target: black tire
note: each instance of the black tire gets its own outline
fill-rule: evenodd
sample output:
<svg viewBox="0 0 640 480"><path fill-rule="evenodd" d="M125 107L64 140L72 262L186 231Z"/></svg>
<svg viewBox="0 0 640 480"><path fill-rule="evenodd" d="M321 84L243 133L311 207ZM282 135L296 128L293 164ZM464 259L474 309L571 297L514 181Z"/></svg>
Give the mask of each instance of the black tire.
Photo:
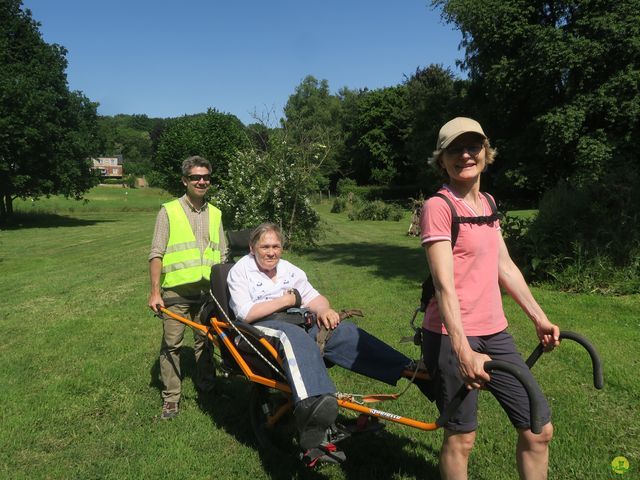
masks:
<svg viewBox="0 0 640 480"><path fill-rule="evenodd" d="M253 383L250 400L250 420L253 431L260 449L267 453L289 455L297 451L297 432L293 416L293 406L284 414L274 426L267 425L267 419L289 400L288 396L277 390Z"/></svg>

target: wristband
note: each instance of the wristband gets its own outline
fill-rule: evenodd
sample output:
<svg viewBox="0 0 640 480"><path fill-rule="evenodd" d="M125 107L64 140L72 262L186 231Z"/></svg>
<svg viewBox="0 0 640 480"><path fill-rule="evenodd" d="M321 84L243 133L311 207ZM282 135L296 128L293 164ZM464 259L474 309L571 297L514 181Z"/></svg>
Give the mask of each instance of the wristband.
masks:
<svg viewBox="0 0 640 480"><path fill-rule="evenodd" d="M293 294L295 297L295 303L294 307L297 308L299 308L300 307L302 303L302 299L300 294L298 290L294 288L289 290L288 291L287 293Z"/></svg>

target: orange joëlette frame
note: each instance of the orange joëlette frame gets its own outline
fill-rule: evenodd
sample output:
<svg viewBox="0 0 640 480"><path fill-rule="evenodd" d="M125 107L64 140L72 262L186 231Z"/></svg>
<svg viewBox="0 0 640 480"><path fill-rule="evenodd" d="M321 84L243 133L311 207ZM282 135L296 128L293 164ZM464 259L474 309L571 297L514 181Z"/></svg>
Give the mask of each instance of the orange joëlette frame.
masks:
<svg viewBox="0 0 640 480"><path fill-rule="evenodd" d="M164 314L186 325L203 333L220 349L222 343L232 356L248 380L280 391L291 396L291 389L288 384L284 383L256 374L246 362L238 351L236 347L225 332L232 327L225 321L221 321L214 317L210 319L211 326L209 327L189 320L164 308L159 308ZM339 406L353 411L426 431L432 431L441 427L435 422L424 422L369 407L340 397L337 401ZM260 343L272 354L274 360L281 365L281 361L275 348L264 338L259 338ZM287 409L293 407L293 402L291 401L273 415L269 420L269 424L275 424L279 418L285 413Z"/></svg>

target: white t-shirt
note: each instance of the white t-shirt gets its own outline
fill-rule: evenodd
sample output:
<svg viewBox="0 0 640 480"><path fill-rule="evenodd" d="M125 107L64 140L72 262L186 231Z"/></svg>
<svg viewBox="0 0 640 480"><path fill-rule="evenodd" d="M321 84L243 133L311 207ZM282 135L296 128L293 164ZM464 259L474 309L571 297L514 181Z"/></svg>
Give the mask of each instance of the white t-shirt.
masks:
<svg viewBox="0 0 640 480"><path fill-rule="evenodd" d="M294 288L300 293L302 300L302 306L306 305L320 294L308 281L304 271L287 261L280 258L276 268L277 272L275 279L271 279L259 269L253 254L248 254L238 261L230 270L227 280L231 298L230 305L238 319L244 320L251 309L253 305L280 297L288 290Z"/></svg>

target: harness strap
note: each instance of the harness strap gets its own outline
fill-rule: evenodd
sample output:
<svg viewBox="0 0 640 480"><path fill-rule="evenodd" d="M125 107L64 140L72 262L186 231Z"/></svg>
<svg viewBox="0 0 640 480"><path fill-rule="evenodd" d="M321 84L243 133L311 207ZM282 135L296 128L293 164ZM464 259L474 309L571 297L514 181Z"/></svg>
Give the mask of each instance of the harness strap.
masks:
<svg viewBox="0 0 640 480"><path fill-rule="evenodd" d="M436 192L433 196L441 198L446 202L450 209L452 217L451 234L451 243L452 249L455 246L459 232L459 225L463 223L482 225L491 223L498 220L499 218L495 202L491 196L484 192L480 192L487 201L492 211L491 215L470 217L464 216L459 216L454 205L448 197L440 192Z"/></svg>
<svg viewBox="0 0 640 480"><path fill-rule="evenodd" d="M322 355L324 355L324 351L328 340L332 334L333 330L328 329L323 325L319 326L319 331L316 337L316 342L319 348ZM365 317L362 311L358 309L349 309L347 310L341 310L339 314L340 321L354 316Z"/></svg>

